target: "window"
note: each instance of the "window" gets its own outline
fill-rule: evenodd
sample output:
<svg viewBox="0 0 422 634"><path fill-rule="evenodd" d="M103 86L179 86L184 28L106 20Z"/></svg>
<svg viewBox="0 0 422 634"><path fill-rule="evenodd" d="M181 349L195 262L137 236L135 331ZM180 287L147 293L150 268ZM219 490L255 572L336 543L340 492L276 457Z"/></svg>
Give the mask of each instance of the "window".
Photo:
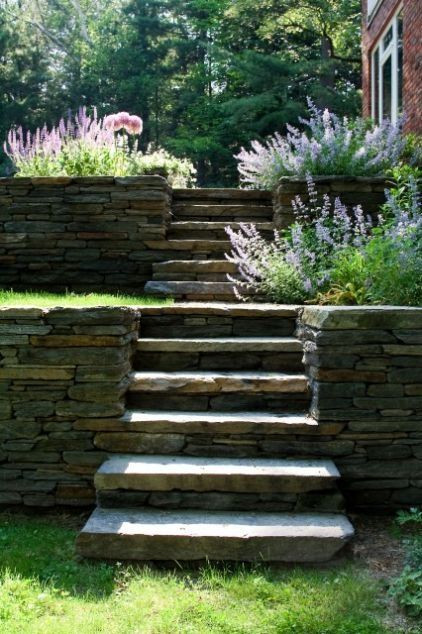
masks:
<svg viewBox="0 0 422 634"><path fill-rule="evenodd" d="M389 119L395 124L402 113L403 99L402 85L403 81L403 26L402 11L398 12L382 34L372 54L371 100L372 106L372 118L380 124L384 119Z"/></svg>

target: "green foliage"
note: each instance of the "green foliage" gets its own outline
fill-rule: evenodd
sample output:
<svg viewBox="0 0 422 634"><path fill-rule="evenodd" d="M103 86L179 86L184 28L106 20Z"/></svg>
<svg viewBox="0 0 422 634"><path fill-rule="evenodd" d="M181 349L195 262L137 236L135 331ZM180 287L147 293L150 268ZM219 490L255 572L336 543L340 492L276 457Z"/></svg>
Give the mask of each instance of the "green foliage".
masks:
<svg viewBox="0 0 422 634"><path fill-rule="evenodd" d="M304 299L304 291L302 282L300 277L295 269L285 261L281 254L273 254L269 259L265 274L259 290L271 300L277 303L284 303L291 304L302 303Z"/></svg>
<svg viewBox="0 0 422 634"><path fill-rule="evenodd" d="M390 591L390 595L395 598L399 605L410 615L417 618L422 617L422 535L420 534L406 539L404 544L406 553L405 560L405 565L401 573L391 586ZM422 512L412 508L410 512L404 512L396 519L400 525L411 523L419 527L422 523Z"/></svg>
<svg viewBox="0 0 422 634"><path fill-rule="evenodd" d="M267 0L261 3L250 0L193 0L186 2L174 0L0 0L0 141L12 125L33 129L45 123L50 124L80 105L99 105L100 114L122 110L140 113L145 125L140 147L144 153L150 142L180 157L186 156L196 165L198 185L235 185L237 181L236 165L233 155L255 138L262 139L304 113L305 96L310 95L319 107L328 106L340 114L352 115L359 113L360 59L360 8L358 0L319 0L311 10L307 0ZM9 171L10 165L0 151L0 173Z"/></svg>
<svg viewBox="0 0 422 634"><path fill-rule="evenodd" d="M396 521L399 526L410 525L422 525L422 509L415 507L413 507L408 510L400 510L397 514Z"/></svg>
<svg viewBox="0 0 422 634"><path fill-rule="evenodd" d="M189 160L177 158L161 148L160 150L152 151L145 154L138 153L133 156L133 164L131 171L135 174L158 174L164 176L168 181L170 185L176 188L182 188L193 187L195 184L195 177L196 171L193 165Z"/></svg>

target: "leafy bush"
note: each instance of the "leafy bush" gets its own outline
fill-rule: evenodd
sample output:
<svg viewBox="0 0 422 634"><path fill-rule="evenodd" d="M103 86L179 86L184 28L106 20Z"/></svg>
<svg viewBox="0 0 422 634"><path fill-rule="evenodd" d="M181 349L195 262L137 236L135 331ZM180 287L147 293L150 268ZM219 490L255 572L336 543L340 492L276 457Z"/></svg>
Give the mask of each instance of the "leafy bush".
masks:
<svg viewBox="0 0 422 634"><path fill-rule="evenodd" d="M403 570L390 589L390 593L405 610L411 615L415 617L422 616L422 535L420 531L422 527L422 510L417 508L412 508L408 511L399 511L396 521L399 526L410 527L417 530L419 529L419 533L406 538L404 542L406 555L405 558L405 565Z"/></svg>
<svg viewBox="0 0 422 634"><path fill-rule="evenodd" d="M318 206L314 184L308 180L309 204L305 206L298 197L294 203L295 222L287 233L280 234L276 231L274 243L267 243L253 226L242 225L239 232L226 228L233 249L228 259L237 265L241 280L232 279L240 296L251 289L274 301L290 303L311 301L322 304L372 304L422 305L422 218L418 185L419 171L406 169L395 173L396 185L390 193L380 215L378 227L373 227L370 218L365 218L360 208L356 207L352 216L337 198L333 205L325 195L322 206Z"/></svg>
<svg viewBox="0 0 422 634"><path fill-rule="evenodd" d="M179 187L193 186L195 167L187 160L174 157L163 150L142 154L138 149L137 137L142 131L142 120L137 116L122 112L99 119L95 107L92 116L87 115L86 108L80 108L75 117L69 116L66 121L62 119L57 126L49 130L45 126L34 133L24 133L22 128L10 130L3 149L12 161L19 176L90 176L105 175L124 176L159 173L168 178L170 183Z"/></svg>
<svg viewBox="0 0 422 634"><path fill-rule="evenodd" d="M341 119L327 110L320 112L308 98L309 120L299 119L309 130L308 135L291 126L287 126L288 134L284 137L277 133L265 142L253 141L251 152L243 148L237 156L241 182L248 187L272 189L282 176L330 175L365 176L378 175L390 168L397 162L404 148L404 141L401 131L401 125L394 126L387 121L378 126L373 126L370 121L359 119L350 122L346 117Z"/></svg>
<svg viewBox="0 0 422 634"><path fill-rule="evenodd" d="M193 187L195 184L195 177L196 171L192 163L187 159L181 159L171 155L163 149L153 150L144 155L139 153L134 157L133 164L133 171L138 174L159 174L165 177L171 186L181 188Z"/></svg>

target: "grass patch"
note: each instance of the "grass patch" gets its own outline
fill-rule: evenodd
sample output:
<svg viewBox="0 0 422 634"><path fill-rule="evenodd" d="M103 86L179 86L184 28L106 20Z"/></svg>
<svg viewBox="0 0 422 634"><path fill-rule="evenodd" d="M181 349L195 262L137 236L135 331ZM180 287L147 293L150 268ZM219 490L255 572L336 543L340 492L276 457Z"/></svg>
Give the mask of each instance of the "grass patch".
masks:
<svg viewBox="0 0 422 634"><path fill-rule="evenodd" d="M55 293L39 291L24 291L20 292L11 290L0 290L0 307L38 307L42 308L63 307L72 307L76 308L81 307L114 306L134 306L157 305L165 305L172 304L174 300L156 298L142 295L134 296L121 294L93 293Z"/></svg>
<svg viewBox="0 0 422 634"><path fill-rule="evenodd" d="M146 567L128 567L117 564L91 563L74 559L75 530L52 518L29 518L24 516L3 514L0 518L0 633L6 634L198 634L390 634L399 632L384 625L385 606L381 585L372 579L361 567L348 563L332 569L284 569L262 565L226 567L207 565L197 570L162 570Z"/></svg>

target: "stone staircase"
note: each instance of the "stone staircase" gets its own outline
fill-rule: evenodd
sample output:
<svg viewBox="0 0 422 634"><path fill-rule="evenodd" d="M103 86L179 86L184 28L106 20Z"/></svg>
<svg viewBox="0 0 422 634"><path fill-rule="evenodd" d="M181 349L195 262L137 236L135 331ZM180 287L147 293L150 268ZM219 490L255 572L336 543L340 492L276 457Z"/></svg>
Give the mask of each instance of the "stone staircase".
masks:
<svg viewBox="0 0 422 634"><path fill-rule="evenodd" d="M180 189L173 192L172 218L167 234L168 240L149 244L152 248L166 250L176 255L170 259L155 263L153 267L153 279L145 285L145 292L153 295L173 297L178 300L231 301L235 299L232 286L227 280L227 273L236 274L236 268L225 259L225 253L230 252L230 243L224 228L228 225L237 230L242 222L255 224L262 234L270 238L273 234L273 217L272 194L267 191L250 191L234 189Z"/></svg>
<svg viewBox="0 0 422 634"><path fill-rule="evenodd" d="M309 397L307 380L303 372L301 343L294 336L296 312L294 308L261 305L177 304L172 306L144 308L125 414L121 419L108 421L108 431L96 434L95 445L109 455L95 476L98 506L78 538L78 553L87 557L126 560L220 560L318 562L328 560L353 536L353 528L343 513L343 498L337 487L339 473L332 460L291 454L292 439L318 434L318 423L308 416Z"/></svg>

